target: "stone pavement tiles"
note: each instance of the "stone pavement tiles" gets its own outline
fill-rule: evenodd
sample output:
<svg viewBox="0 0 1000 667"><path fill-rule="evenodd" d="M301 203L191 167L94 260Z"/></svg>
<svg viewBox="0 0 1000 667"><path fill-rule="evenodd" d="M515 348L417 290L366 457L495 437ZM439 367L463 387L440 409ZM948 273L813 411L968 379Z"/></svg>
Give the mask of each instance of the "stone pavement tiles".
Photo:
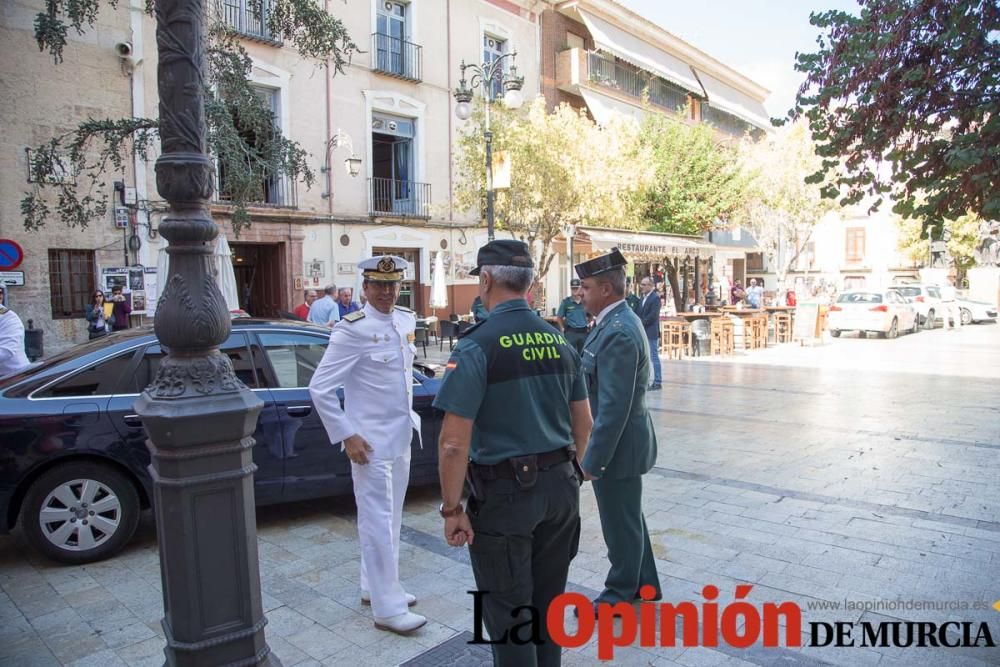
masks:
<svg viewBox="0 0 1000 667"><path fill-rule="evenodd" d="M750 602L794 600L803 606L803 621L913 620L990 622L995 639L1000 639L1000 613L995 611L857 610L809 609L822 602L899 600L997 600L1000 569L1000 446L994 381L978 378L678 362L664 366L664 390L650 398L659 440L659 461L644 482L645 510L666 600L702 602L702 586L711 583L720 589L719 607L734 599L737 583L751 583ZM375 630L357 589L358 549L353 500L343 497L258 510L260 564L268 641L285 665L393 665L411 660L471 629L473 580L466 550L447 547L440 535L436 488L411 489L405 509L400 560L403 585L421 599L416 609L431 621L409 639ZM123 554L106 562L76 567L54 565L31 552L18 534L0 539L0 665L162 665L160 574L151 517L145 516L135 541ZM669 665L1000 665L998 649L791 648L763 649L759 644L746 648L627 648L616 651L614 664ZM571 588L591 595L601 588L607 565L593 493L587 485L582 492L583 530L580 551L570 570ZM564 653L565 665L597 664L594 641Z"/></svg>

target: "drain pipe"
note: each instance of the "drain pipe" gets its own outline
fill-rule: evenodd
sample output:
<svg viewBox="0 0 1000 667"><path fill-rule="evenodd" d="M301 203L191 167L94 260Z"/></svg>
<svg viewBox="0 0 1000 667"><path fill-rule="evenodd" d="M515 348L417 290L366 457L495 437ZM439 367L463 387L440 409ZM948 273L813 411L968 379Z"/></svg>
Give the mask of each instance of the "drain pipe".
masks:
<svg viewBox="0 0 1000 667"><path fill-rule="evenodd" d="M324 164L326 168L326 183L328 215L332 220L333 212L333 193L332 188L333 178L332 174L333 170L329 158L330 147L329 142L331 138L333 109L332 108L332 84L331 61L327 57L325 65L326 119L326 130L324 142ZM330 0L324 0L324 10L328 16L330 12ZM331 220L331 237L333 232ZM331 255L331 264L333 259Z"/></svg>

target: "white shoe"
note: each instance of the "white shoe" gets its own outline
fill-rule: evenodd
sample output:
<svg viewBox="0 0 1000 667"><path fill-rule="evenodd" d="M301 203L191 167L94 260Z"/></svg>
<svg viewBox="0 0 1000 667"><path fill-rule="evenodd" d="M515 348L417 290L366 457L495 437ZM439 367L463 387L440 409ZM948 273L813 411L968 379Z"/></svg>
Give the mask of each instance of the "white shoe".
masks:
<svg viewBox="0 0 1000 667"><path fill-rule="evenodd" d="M361 601L363 605L370 606L371 602L371 596L370 592L366 591L361 591ZM416 604L417 598L413 595L405 592L405 598L408 606L412 607Z"/></svg>
<svg viewBox="0 0 1000 667"><path fill-rule="evenodd" d="M377 629L389 631L402 635L410 634L419 628L425 625L427 621L424 616L407 611L401 614L386 618L374 617L374 625Z"/></svg>

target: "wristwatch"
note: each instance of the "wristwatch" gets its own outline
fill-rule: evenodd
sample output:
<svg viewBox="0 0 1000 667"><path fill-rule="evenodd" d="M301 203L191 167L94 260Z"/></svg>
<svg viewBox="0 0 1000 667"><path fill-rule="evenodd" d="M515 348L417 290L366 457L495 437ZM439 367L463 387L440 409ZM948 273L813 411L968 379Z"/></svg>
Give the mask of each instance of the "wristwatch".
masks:
<svg viewBox="0 0 1000 667"><path fill-rule="evenodd" d="M462 504L458 503L454 508L447 510L446 511L443 502L439 505L439 513L442 518L449 518L457 516L463 513L464 509Z"/></svg>

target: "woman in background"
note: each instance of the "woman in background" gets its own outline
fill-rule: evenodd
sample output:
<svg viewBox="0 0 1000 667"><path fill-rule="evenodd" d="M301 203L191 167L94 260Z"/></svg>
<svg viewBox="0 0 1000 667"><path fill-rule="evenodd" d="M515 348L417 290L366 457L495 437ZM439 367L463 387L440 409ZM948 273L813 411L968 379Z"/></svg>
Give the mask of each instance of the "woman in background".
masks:
<svg viewBox="0 0 1000 667"><path fill-rule="evenodd" d="M87 330L90 340L107 335L110 330L109 319L114 306L110 303L105 301L103 292L98 290L93 293L91 303L87 305L86 318L88 324Z"/></svg>

